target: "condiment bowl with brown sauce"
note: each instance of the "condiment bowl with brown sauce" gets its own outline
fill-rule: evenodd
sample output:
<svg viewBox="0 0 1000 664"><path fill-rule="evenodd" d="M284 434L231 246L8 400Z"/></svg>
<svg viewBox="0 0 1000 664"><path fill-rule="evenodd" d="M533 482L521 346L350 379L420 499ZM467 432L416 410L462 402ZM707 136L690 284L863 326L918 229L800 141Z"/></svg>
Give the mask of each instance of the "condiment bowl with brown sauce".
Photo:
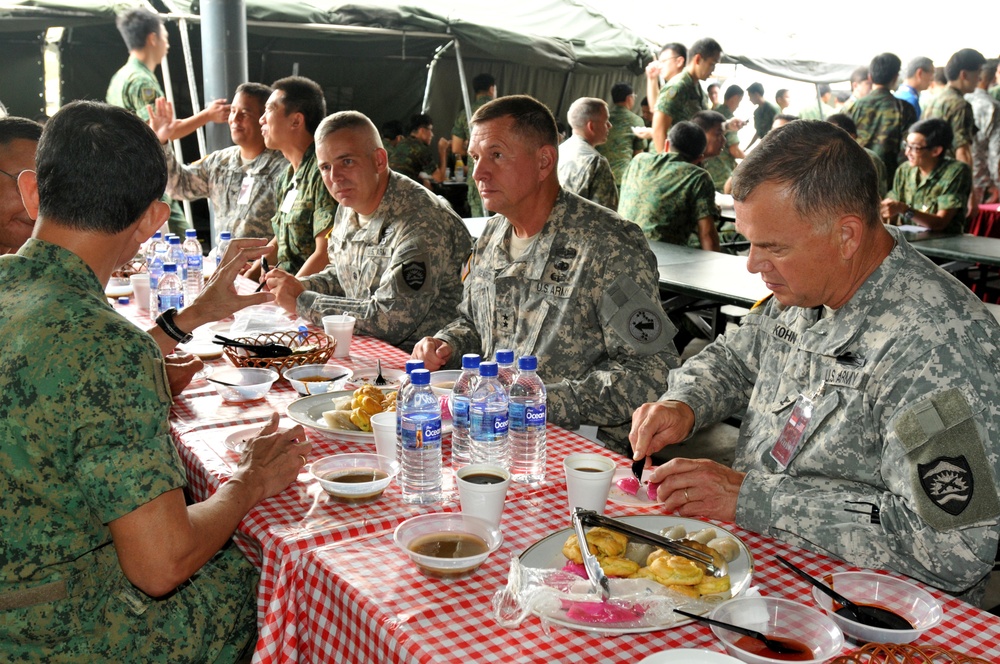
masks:
<svg viewBox="0 0 1000 664"><path fill-rule="evenodd" d="M379 499L385 489L400 470L399 463L394 459L370 453L347 453L325 457L312 463L309 471L327 493L337 501L358 504L372 502Z"/></svg>
<svg viewBox="0 0 1000 664"><path fill-rule="evenodd" d="M353 371L343 366L332 364L305 364L286 369L282 375L293 387L299 394L305 396L324 393L341 388L353 375Z"/></svg>
<svg viewBox="0 0 1000 664"><path fill-rule="evenodd" d="M502 543L502 535L499 529L482 519L461 513L434 513L416 516L405 521L396 528L394 538L396 545L407 554L422 572L429 576L443 578L450 578L468 575L477 569Z"/></svg>
<svg viewBox="0 0 1000 664"><path fill-rule="evenodd" d="M713 625L710 629L722 643L729 655L749 664L777 664L788 661L794 661L819 664L839 654L844 646L843 634L831 618L815 609L795 601L777 598L756 596L735 598L720 604L709 614L710 618L760 632L773 639L779 640L801 651L796 655L781 655L765 647L762 641Z"/></svg>

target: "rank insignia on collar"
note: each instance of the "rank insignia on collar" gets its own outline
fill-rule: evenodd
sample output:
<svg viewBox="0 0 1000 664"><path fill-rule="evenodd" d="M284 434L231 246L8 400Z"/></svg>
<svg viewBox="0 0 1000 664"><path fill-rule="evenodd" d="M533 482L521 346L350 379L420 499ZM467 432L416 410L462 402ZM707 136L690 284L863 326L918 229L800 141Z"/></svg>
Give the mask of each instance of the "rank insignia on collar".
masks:
<svg viewBox="0 0 1000 664"><path fill-rule="evenodd" d="M918 475L923 490L932 503L944 511L954 516L959 515L971 501L973 490L973 475L965 455L956 457L940 457L925 464L918 464Z"/></svg>

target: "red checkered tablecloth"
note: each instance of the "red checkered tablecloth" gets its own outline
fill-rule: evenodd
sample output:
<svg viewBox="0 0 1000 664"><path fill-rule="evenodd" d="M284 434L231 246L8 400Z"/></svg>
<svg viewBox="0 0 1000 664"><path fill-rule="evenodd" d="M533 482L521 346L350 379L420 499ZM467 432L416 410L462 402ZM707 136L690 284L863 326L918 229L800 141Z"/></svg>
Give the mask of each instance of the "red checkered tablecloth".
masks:
<svg viewBox="0 0 1000 664"><path fill-rule="evenodd" d="M445 500L430 507L403 504L395 482L377 502L356 506L333 502L305 472L284 493L262 502L246 516L236 534L237 543L262 570L258 598L259 637L254 662L550 662L554 661L635 662L661 650L681 647L723 651L707 627L694 624L643 634L608 637L557 627L546 628L534 616L512 631L500 627L491 616L492 594L505 586L510 559L544 537L568 526L562 459L572 451L603 451L599 446L569 431L549 426L547 480L535 487L511 483L503 521L504 545L468 578L446 581L424 577L392 543L394 527L411 516L432 511L458 511L453 473L445 471ZM180 455L187 468L191 495L201 501L230 477L239 457L223 444L229 434L260 426L273 411L282 412L297 396L285 381L277 382L264 400L243 404L224 403L208 383L194 382L174 402L170 419ZM816 575L853 569L845 564L721 523L744 540L753 553L756 566L753 583L762 593L812 603L809 587L773 563L773 555L780 554ZM1000 661L1000 619L928 587L944 606L945 620L916 643L937 645ZM373 366L377 357L389 368L401 368L407 355L372 338L354 337L350 360L333 362L354 368ZM313 458L375 446L342 441L308 429ZM608 504L608 515L655 514L655 509ZM447 469L451 461L446 443L444 456ZM142 317L126 311L144 328ZM208 364L222 367L226 361L218 360Z"/></svg>

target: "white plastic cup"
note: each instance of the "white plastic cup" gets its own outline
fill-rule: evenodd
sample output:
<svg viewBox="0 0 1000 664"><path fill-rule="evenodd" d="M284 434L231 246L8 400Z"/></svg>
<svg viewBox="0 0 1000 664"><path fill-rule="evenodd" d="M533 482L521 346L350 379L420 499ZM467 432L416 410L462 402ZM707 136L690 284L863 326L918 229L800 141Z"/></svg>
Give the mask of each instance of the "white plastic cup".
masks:
<svg viewBox="0 0 1000 664"><path fill-rule="evenodd" d="M501 467L488 464L471 464L458 470L456 476L462 513L480 518L487 521L496 527L500 526L506 495L511 479L510 473ZM481 478L488 476L493 479L482 482L472 482L468 478L477 476Z"/></svg>
<svg viewBox="0 0 1000 664"><path fill-rule="evenodd" d="M605 508L616 467L614 461L599 454L585 453L575 453L567 456L564 461L568 498L568 507L571 517L577 507L604 514Z"/></svg>
<svg viewBox="0 0 1000 664"><path fill-rule="evenodd" d="M349 357L351 341L356 320L355 317L347 315L329 315L323 317L322 320L325 333L336 340L336 346L332 357L337 358L342 358Z"/></svg>
<svg viewBox="0 0 1000 664"><path fill-rule="evenodd" d="M374 435L377 454L393 459L397 459L396 421L397 415L395 411L388 411L375 414L370 419L372 430Z"/></svg>
<svg viewBox="0 0 1000 664"><path fill-rule="evenodd" d="M139 273L130 275L129 279L132 287L136 303L138 307L141 311L148 311L150 303L150 279L148 273Z"/></svg>

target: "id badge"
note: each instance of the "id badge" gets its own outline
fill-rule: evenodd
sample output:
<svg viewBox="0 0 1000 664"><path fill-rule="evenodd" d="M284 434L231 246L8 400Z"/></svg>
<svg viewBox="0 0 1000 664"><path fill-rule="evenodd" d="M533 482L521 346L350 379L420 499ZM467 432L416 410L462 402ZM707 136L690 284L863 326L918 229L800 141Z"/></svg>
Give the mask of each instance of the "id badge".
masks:
<svg viewBox="0 0 1000 664"><path fill-rule="evenodd" d="M285 214L290 213L297 197L297 189L293 188L287 192L280 208L280 211Z"/></svg>
<svg viewBox="0 0 1000 664"><path fill-rule="evenodd" d="M810 396L800 394L797 398L790 414L783 428L770 452L770 456L779 464L781 470L785 469L794 457L802 440L803 434L812 417L814 402Z"/></svg>
<svg viewBox="0 0 1000 664"><path fill-rule="evenodd" d="M237 203L240 205L245 205L249 204L250 199L254 182L254 179L252 175L246 175L242 181Z"/></svg>

